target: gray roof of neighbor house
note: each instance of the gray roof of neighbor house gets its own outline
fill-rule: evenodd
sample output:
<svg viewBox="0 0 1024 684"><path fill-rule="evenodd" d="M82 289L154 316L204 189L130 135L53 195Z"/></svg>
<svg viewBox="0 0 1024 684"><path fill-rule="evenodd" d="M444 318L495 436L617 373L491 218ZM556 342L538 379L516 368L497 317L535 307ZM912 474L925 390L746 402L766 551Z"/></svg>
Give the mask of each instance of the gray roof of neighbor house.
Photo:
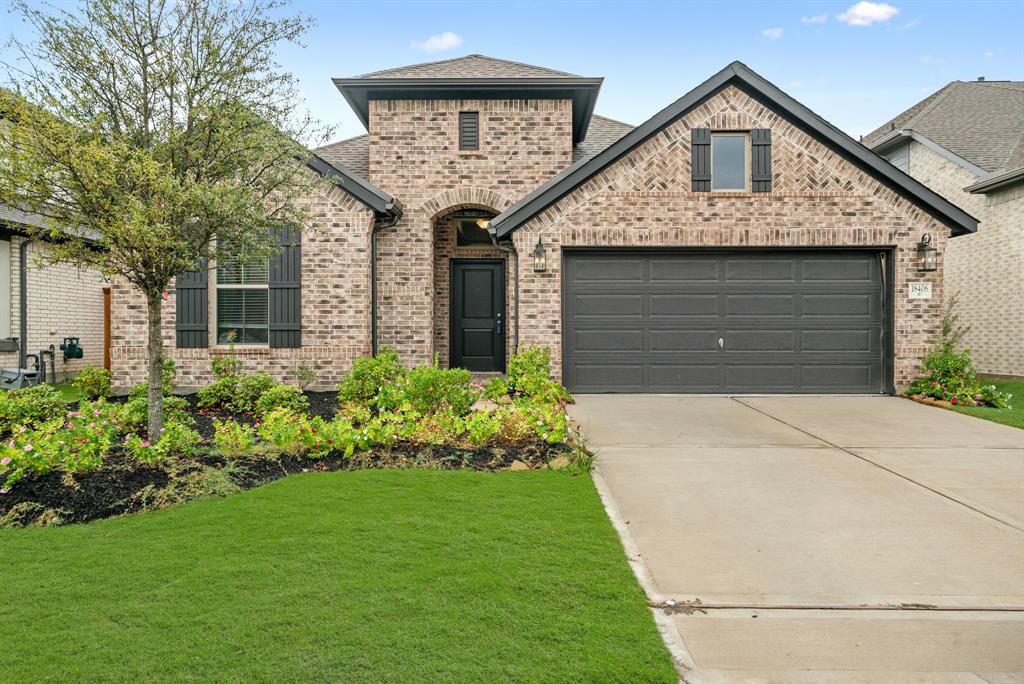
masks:
<svg viewBox="0 0 1024 684"><path fill-rule="evenodd" d="M364 134L326 145L315 150L316 155L333 165L344 167L364 179L369 179L369 136ZM595 114L591 120L586 139L573 148L573 162L591 158L630 131L634 127L622 122Z"/></svg>
<svg viewBox="0 0 1024 684"><path fill-rule="evenodd" d="M369 100L448 99L567 99L572 101L573 144L579 143L585 138L603 78L582 77L560 71L475 54L463 57L384 70L347 78L334 78L333 82L364 125L369 126Z"/></svg>
<svg viewBox="0 0 1024 684"><path fill-rule="evenodd" d="M874 149L881 149L900 137L913 133L924 137L987 173L1011 170L1024 166L1024 81L954 81L863 137L864 144Z"/></svg>
<svg viewBox="0 0 1024 684"><path fill-rule="evenodd" d="M472 54L463 57L405 66L363 74L354 78L369 79L440 78L579 78L577 75L542 67L494 58L478 54Z"/></svg>
<svg viewBox="0 0 1024 684"><path fill-rule="evenodd" d="M326 178L379 215L394 218L402 215L402 208L400 202L367 180L354 173L344 165L338 162L329 162L314 151L306 161L306 165L315 172Z"/></svg>
<svg viewBox="0 0 1024 684"><path fill-rule="evenodd" d="M503 238L668 126L720 90L731 84L749 93L776 111L789 117L807 131L883 183L902 193L937 218L951 227L954 235L976 232L978 220L897 168L820 117L740 62L735 61L594 156L575 163L505 210L491 221L490 228L499 238Z"/></svg>

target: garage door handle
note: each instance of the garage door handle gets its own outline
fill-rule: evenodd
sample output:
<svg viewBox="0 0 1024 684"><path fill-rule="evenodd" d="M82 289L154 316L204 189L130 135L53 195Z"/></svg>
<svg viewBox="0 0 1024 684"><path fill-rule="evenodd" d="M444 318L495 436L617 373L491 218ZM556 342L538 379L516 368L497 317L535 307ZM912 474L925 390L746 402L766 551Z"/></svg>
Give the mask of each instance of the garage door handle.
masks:
<svg viewBox="0 0 1024 684"><path fill-rule="evenodd" d="M724 340L723 338L719 338L718 342L720 348L724 348Z"/></svg>

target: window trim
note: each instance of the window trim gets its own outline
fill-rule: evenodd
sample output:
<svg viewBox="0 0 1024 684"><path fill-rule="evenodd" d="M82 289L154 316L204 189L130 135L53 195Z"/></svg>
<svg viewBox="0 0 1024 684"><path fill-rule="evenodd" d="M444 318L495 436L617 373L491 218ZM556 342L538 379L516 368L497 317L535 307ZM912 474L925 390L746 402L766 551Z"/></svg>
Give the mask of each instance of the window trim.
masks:
<svg viewBox="0 0 1024 684"><path fill-rule="evenodd" d="M215 259L210 259L210 272L208 272L208 307L210 324L208 324L209 348L226 349L232 347L231 343L219 341L218 293L221 288L228 290L267 290L267 304L268 308L267 325L267 343L237 342L233 345L235 349L250 349L261 350L270 348L270 317L269 313L270 301L269 293L270 283L269 275L270 265L268 257L267 264L267 271L268 275L266 283L231 284L221 285L219 281L219 270Z"/></svg>
<svg viewBox="0 0 1024 684"><path fill-rule="evenodd" d="M750 130L712 130L709 158L710 182L710 192L726 193L731 192L752 192L752 146ZM715 137L743 137L745 141L744 150L744 184L742 188L715 188L714 161Z"/></svg>

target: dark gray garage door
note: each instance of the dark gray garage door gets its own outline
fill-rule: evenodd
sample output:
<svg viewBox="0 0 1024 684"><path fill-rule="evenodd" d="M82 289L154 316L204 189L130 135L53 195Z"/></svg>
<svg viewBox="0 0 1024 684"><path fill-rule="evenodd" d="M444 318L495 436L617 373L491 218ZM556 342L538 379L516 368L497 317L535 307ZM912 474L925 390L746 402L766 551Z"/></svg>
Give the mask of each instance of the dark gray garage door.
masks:
<svg viewBox="0 0 1024 684"><path fill-rule="evenodd" d="M634 251L566 251L564 260L563 329L565 384L575 392L682 392L875 393L887 390L883 379L884 329L882 263L878 253L855 251Z"/></svg>

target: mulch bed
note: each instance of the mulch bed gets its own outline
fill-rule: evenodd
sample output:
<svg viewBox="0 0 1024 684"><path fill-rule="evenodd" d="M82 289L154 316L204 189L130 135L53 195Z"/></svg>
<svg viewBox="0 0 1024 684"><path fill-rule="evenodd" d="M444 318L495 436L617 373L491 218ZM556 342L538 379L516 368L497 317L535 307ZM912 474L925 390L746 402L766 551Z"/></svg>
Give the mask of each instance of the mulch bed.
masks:
<svg viewBox="0 0 1024 684"><path fill-rule="evenodd" d="M568 445L531 442L520 445L498 446L469 449L450 446L430 446L399 444L392 448L357 453L349 459L335 453L319 459L292 456L231 460L215 455L203 455L188 459L180 459L155 467L138 462L115 448L101 469L91 473L75 475L55 471L42 476L28 475L16 483L6 495L0 495L0 527L12 525L79 523L169 506L202 496L254 488L294 473L379 468L423 467L441 469L503 470L517 460L534 468L542 468L553 458L571 451ZM195 394L188 398L196 429L207 442L214 435L213 420L231 419L252 424L252 415L197 408ZM336 412L336 395L332 392L305 392L311 404L308 413L330 419Z"/></svg>

